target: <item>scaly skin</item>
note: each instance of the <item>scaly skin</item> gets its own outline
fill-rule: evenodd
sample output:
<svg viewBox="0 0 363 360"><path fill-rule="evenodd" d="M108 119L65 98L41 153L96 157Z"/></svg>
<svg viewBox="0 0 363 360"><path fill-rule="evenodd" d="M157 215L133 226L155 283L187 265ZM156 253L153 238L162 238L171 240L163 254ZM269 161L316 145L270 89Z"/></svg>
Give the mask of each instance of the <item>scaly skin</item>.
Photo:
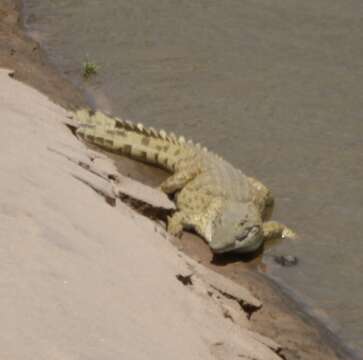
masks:
<svg viewBox="0 0 363 360"><path fill-rule="evenodd" d="M192 229L206 240L214 253L232 252L245 253L257 250L266 238L283 236L288 229L284 226L275 222L263 222L263 215L265 210L273 201L270 191L256 179L248 177L225 160L201 147L190 142L186 142L183 137L178 138L173 134L166 134L163 130L158 132L151 128L145 128L140 124L136 124L107 116L99 112L94 113L87 110L80 110L75 114L80 124L76 134L86 141L96 144L107 150L125 155L135 159L167 169L173 174L161 185L161 189L168 194L175 194L175 198L177 210L168 222L168 231L177 236L184 229Z"/></svg>

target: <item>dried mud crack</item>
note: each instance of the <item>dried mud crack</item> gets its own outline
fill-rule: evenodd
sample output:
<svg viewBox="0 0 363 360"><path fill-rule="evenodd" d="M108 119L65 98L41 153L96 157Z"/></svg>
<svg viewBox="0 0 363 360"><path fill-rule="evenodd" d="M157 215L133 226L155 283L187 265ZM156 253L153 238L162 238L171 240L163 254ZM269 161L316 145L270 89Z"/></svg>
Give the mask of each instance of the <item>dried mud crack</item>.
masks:
<svg viewBox="0 0 363 360"><path fill-rule="evenodd" d="M246 314L249 321L254 313L262 308L262 303L260 306L256 306L243 300L243 299L236 297L212 285L210 286L219 292L219 293L228 299L230 299L238 303L241 308Z"/></svg>

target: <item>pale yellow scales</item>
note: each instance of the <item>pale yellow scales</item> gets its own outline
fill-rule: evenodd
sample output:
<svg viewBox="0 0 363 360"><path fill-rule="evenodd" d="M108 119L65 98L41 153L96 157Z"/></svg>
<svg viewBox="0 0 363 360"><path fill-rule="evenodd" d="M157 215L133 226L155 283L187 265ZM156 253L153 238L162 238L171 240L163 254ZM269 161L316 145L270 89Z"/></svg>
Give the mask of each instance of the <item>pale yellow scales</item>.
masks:
<svg viewBox="0 0 363 360"><path fill-rule="evenodd" d="M270 191L257 180L247 176L220 157L197 144L187 141L182 137L177 138L173 133L169 134L162 130L158 131L152 128L146 128L142 125L107 116L100 112L94 112L84 109L75 113L80 125L75 133L86 141L98 145L107 150L125 155L137 160L158 166L170 171L172 175L161 185L161 189L168 194L175 194L175 199L177 210L168 223L168 231L175 235L180 234L183 229L192 229L206 240L214 253L234 252L242 253L256 251L266 238L286 236L292 236L292 232L284 226L274 221L263 222L263 215L267 206L271 205L273 201Z"/></svg>

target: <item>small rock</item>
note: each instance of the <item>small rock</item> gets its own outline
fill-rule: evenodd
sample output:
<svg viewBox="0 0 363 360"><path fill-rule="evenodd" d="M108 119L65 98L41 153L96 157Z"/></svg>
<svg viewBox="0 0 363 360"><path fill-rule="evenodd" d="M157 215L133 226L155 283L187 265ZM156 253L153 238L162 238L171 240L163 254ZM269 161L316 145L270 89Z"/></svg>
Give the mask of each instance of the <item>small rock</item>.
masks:
<svg viewBox="0 0 363 360"><path fill-rule="evenodd" d="M193 274L186 275L178 274L176 276L177 280L179 280L183 285L188 286L189 286L193 285L192 278Z"/></svg>
<svg viewBox="0 0 363 360"><path fill-rule="evenodd" d="M284 267L289 267L296 266L298 263L298 259L296 256L288 255L280 255L278 256L274 256L274 261L278 264Z"/></svg>

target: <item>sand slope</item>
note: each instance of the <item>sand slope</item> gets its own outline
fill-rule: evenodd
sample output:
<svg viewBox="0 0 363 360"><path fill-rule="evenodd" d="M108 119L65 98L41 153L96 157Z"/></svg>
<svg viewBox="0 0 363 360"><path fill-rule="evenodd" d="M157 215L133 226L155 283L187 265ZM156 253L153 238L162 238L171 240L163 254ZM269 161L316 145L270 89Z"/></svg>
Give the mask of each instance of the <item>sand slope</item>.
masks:
<svg viewBox="0 0 363 360"><path fill-rule="evenodd" d="M74 137L64 124L67 119L67 112L36 91L12 79L6 70L0 70L0 105L1 113L0 152L0 316L0 359L203 359L278 359L278 345L248 330L248 321L237 301L244 301L258 307L260 302L244 289L228 282L227 291L233 293L233 298L227 299L220 292L221 280L180 253L170 244L164 231L149 220L137 214L118 201L112 207L90 185L108 190L106 180L79 166L77 162L88 162L96 156ZM176 275L191 276L191 285L178 281Z"/></svg>

